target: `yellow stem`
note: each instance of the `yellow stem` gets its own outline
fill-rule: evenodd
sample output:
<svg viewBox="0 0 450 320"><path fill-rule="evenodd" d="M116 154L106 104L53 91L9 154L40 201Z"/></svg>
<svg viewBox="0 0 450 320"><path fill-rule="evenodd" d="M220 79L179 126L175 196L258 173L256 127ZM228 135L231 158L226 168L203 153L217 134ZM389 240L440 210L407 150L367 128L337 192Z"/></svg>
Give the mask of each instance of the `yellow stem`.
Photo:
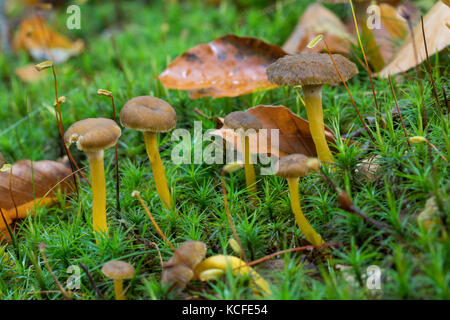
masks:
<svg viewBox="0 0 450 320"><path fill-rule="evenodd" d="M244 168L245 172L246 184L248 191L255 200L256 200L257 187L256 184L256 177L254 167L251 158L249 140L249 136L245 135L242 140L243 151L244 159Z"/></svg>
<svg viewBox="0 0 450 320"><path fill-rule="evenodd" d="M322 102L322 98L321 94L322 90L322 85L317 85L315 86L304 86L303 90L305 98L305 106L307 113L311 135L315 145L318 158L327 165L334 162L334 160L325 138L325 131L323 117Z"/></svg>
<svg viewBox="0 0 450 320"><path fill-rule="evenodd" d="M168 209L172 209L172 202L171 197L166 178L165 170L160 157L157 140L157 133L153 132L144 132L144 138L147 152L152 168L156 189L164 206Z"/></svg>
<svg viewBox="0 0 450 320"><path fill-rule="evenodd" d="M245 262L239 258L234 256L219 255L215 255L204 260L196 266L194 272L197 279L204 271L209 270L222 269L220 270L226 271L229 266L235 275L237 273L243 275L249 274L251 276L252 280L259 288L262 293L267 296L271 294L270 286L267 281L263 278L255 271L251 267L247 266ZM257 294L256 288L252 288L252 291Z"/></svg>
<svg viewBox="0 0 450 320"><path fill-rule="evenodd" d="M305 217L303 213L300 205L298 187L298 178L287 178L290 194L290 199L292 210L298 225L307 240L314 245L318 246L324 244L324 242L320 235L314 230Z"/></svg>
<svg viewBox="0 0 450 320"><path fill-rule="evenodd" d="M103 156L103 151L88 153L88 158L90 169L90 174L92 187L93 201L92 207L93 217L93 223L94 231L105 234L107 233L106 204L106 191L105 178Z"/></svg>
<svg viewBox="0 0 450 320"><path fill-rule="evenodd" d="M123 280L119 279L121 280L114 280L114 288L116 300L126 300L126 298L123 293Z"/></svg>

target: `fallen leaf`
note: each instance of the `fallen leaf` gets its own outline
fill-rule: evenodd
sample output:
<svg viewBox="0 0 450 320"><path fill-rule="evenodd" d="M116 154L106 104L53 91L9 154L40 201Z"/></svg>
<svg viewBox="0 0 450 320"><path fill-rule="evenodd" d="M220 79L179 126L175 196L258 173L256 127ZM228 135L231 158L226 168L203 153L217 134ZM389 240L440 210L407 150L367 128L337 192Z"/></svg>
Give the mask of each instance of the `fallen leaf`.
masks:
<svg viewBox="0 0 450 320"><path fill-rule="evenodd" d="M30 64L23 67L17 68L14 72L18 77L20 79L24 82L29 83L33 83L38 81L48 76L48 73L42 72L37 71L34 64Z"/></svg>
<svg viewBox="0 0 450 320"><path fill-rule="evenodd" d="M0 207L9 225L15 219L27 217L28 213L36 206L49 205L57 201L56 194L57 188L53 189L57 184L72 173L71 168L60 162L45 160L34 162L27 160L22 160L17 162L8 170L4 172L0 172ZM63 192L71 192L73 179L66 179L57 186ZM2 217L0 215L0 234L5 234L5 225ZM9 176L12 171L12 177Z"/></svg>
<svg viewBox="0 0 450 320"><path fill-rule="evenodd" d="M195 241L186 241L178 247L172 258L163 264L163 270L161 278L163 283L173 283L177 288L184 289L189 282L194 276L194 268L205 258L206 252L206 246L203 242Z"/></svg>
<svg viewBox="0 0 450 320"><path fill-rule="evenodd" d="M450 31L446 24L450 24L450 8L446 6L443 2L439 1L433 7L426 15L424 18L424 26L425 34L428 50L430 56L450 45ZM385 78L389 75L391 75L406 71L417 65L412 41L409 35L400 49L395 55L391 62L378 73L380 77ZM422 63L426 58L425 48L422 31L421 23L420 23L414 27L414 38L413 40L417 49L418 63Z"/></svg>
<svg viewBox="0 0 450 320"><path fill-rule="evenodd" d="M245 111L250 113L261 121L263 130L258 133L249 134L250 146L250 153L255 154L269 154L278 157L283 157L290 154L298 153L313 157L317 156L315 146L310 133L308 121L299 117L287 108L283 106L258 105ZM211 131L211 135L216 135L220 137L233 145L235 150L242 153L241 142L241 138L239 134L225 125L220 129ZM279 129L279 146L278 150L272 150L271 145L271 129ZM334 143L334 138L332 132L326 127L325 132L326 138L329 142Z"/></svg>
<svg viewBox="0 0 450 320"><path fill-rule="evenodd" d="M190 95L192 99L208 96L216 98L223 97L233 97L250 93L257 90L264 90L276 87L268 81L266 74L266 67L286 54L280 47L265 42L255 38L227 35L211 42L194 47L175 59L158 78L167 89L191 90Z"/></svg>
<svg viewBox="0 0 450 320"><path fill-rule="evenodd" d="M320 52L327 51L324 42L320 42L313 48L309 50L306 45L318 35L322 34L329 47L331 52L336 53L349 54L351 46L350 43L354 41L352 35L347 31L346 27L336 15L331 11L319 4L316 3L309 6L301 17L296 27L285 43L282 48L289 54L293 54L301 52Z"/></svg>
<svg viewBox="0 0 450 320"><path fill-rule="evenodd" d="M77 55L84 49L84 42L80 39L74 42L71 41L47 26L44 18L38 15L33 15L22 21L14 38L13 47L16 50L27 50L34 59L39 61L46 60L50 60L57 64L65 61L72 56Z"/></svg>

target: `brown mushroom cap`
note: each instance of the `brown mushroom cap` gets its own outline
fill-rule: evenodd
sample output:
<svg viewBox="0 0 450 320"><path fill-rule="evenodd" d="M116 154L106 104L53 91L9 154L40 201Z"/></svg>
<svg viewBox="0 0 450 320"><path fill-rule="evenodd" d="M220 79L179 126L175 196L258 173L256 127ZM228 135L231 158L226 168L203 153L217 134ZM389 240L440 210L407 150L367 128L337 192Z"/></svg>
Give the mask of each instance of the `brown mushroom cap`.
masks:
<svg viewBox="0 0 450 320"><path fill-rule="evenodd" d="M101 270L104 275L109 278L111 278L115 280L130 279L134 276L135 268L130 264L124 261L118 260L112 260L107 263L103 266Z"/></svg>
<svg viewBox="0 0 450 320"><path fill-rule="evenodd" d="M170 104L163 100L149 96L139 96L130 100L125 104L120 113L120 120L122 125L127 128L140 131L163 132L169 131L176 126L177 118L176 113Z"/></svg>
<svg viewBox="0 0 450 320"><path fill-rule="evenodd" d="M327 53L300 53L302 54L288 55L279 59L270 65L266 71L269 81L272 83L285 86L293 86L300 85L304 86L311 85L321 85L323 84L336 85L341 82L340 78L330 57ZM345 81L351 78L359 72L355 64L339 54L332 54L333 58L340 73Z"/></svg>
<svg viewBox="0 0 450 320"><path fill-rule="evenodd" d="M224 120L224 124L228 127L232 129L239 129L241 128L245 130L251 129L258 130L262 128L262 124L260 120L254 116L248 113L240 111L236 111L231 113L226 116Z"/></svg>
<svg viewBox="0 0 450 320"><path fill-rule="evenodd" d="M288 178L293 178L306 176L310 170L317 170L318 166L318 162L316 158L310 158L302 154L292 154L281 158L278 162L278 170L276 174L281 177Z"/></svg>
<svg viewBox="0 0 450 320"><path fill-rule="evenodd" d="M99 151L114 146L117 142L121 134L121 129L113 120L104 118L89 118L73 123L66 132L64 136L65 143L68 145L76 141L77 148L83 151L92 152Z"/></svg>
<svg viewBox="0 0 450 320"><path fill-rule="evenodd" d="M189 240L180 245L176 250L176 252L171 258L171 259L164 263L164 268L180 264L187 264L187 266L193 269L199 263L205 258L206 252L206 246L203 242L197 241L193 241Z"/></svg>

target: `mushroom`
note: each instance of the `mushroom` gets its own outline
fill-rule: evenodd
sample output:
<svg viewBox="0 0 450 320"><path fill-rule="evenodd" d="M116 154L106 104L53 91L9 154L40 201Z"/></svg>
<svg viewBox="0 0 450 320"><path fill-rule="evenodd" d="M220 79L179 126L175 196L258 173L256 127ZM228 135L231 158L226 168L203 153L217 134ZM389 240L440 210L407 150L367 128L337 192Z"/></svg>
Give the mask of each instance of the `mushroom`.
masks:
<svg viewBox="0 0 450 320"><path fill-rule="evenodd" d="M130 279L134 276L135 269L132 265L124 261L118 260L113 260L108 262L102 267L101 271L105 276L114 280L114 288L116 300L127 300L123 292L123 279Z"/></svg>
<svg viewBox="0 0 450 320"><path fill-rule="evenodd" d="M317 170L319 166L319 163L316 158L309 158L302 154L292 154L281 158L278 162L278 170L276 174L281 177L286 178L289 187L291 207L298 225L306 238L311 244L318 246L323 244L324 242L319 234L314 230L305 217L300 206L298 186L299 177L306 176L310 170Z"/></svg>
<svg viewBox="0 0 450 320"><path fill-rule="evenodd" d="M75 141L78 149L85 152L89 162L93 199L92 212L93 210L93 223L94 231L107 234L106 209L106 190L103 158L104 154L103 150L114 146L117 142L121 134L121 128L112 120L104 118L89 118L75 123L66 131L64 138L65 142L68 146Z"/></svg>
<svg viewBox="0 0 450 320"><path fill-rule="evenodd" d="M157 192L166 208L172 209L172 201L167 182L164 167L162 163L158 148L157 137L157 132L166 132L171 130L175 127L177 120L176 112L168 103L163 100L149 96L139 96L130 100L125 104L120 113L120 120L122 125L127 128L143 132L146 149L152 168Z"/></svg>
<svg viewBox="0 0 450 320"><path fill-rule="evenodd" d="M367 11L368 8L372 3L375 4L378 2L387 2L385 1L361 0L353 0L355 14L357 18L362 30L362 34L367 44L367 55L371 64L375 71L379 71L383 68L385 63L381 54L377 43L376 42L374 33L372 28L368 26L368 21L369 15ZM348 0L323 0L326 2L334 4L341 3L348 3ZM380 19L380 17L377 18Z"/></svg>
<svg viewBox="0 0 450 320"><path fill-rule="evenodd" d="M194 276L194 268L205 258L206 252L206 246L203 242L197 241L186 241L178 247L171 259L163 264L163 270L161 279L163 283L172 283L180 289L184 289L186 285Z"/></svg>
<svg viewBox="0 0 450 320"><path fill-rule="evenodd" d="M271 294L271 290L268 282L242 260L238 257L225 255L216 255L208 258L204 260L196 266L195 271L195 277L203 281L212 280L210 279L216 278L223 274L223 273L218 270L226 271L230 267L235 275L237 273L243 275L249 274L252 280L252 290L255 294L259 292L254 287L254 283L258 286L261 292L266 296Z"/></svg>
<svg viewBox="0 0 450 320"><path fill-rule="evenodd" d="M302 54L290 55L279 59L268 67L266 71L269 81L279 85L294 86L301 85L304 94L305 102L305 106L309 122L310 130L316 149L319 160L326 163L330 163L334 162L333 157L329 149L325 136L322 105L322 87L324 84L335 85L339 84L341 80L329 55L320 53L306 53ZM332 54L333 58L342 77L346 81L359 72L356 65L344 57L338 54Z"/></svg>
<svg viewBox="0 0 450 320"><path fill-rule="evenodd" d="M232 129L237 130L241 137L241 141L244 164L245 175L247 188L249 192L252 196L255 196L257 192L256 179L254 167L252 161L250 154L249 141L249 136L246 130L253 130L256 132L262 128L262 124L259 119L252 115L248 113L240 111L236 111L231 113L226 116L224 120L224 124L228 127Z"/></svg>

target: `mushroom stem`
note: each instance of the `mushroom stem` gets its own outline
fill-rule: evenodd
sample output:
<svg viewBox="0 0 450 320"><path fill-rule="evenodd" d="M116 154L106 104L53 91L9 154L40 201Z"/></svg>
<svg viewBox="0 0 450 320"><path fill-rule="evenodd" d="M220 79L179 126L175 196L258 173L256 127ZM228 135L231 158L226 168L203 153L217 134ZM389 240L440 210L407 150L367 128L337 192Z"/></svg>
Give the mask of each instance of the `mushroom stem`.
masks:
<svg viewBox="0 0 450 320"><path fill-rule="evenodd" d="M257 187L256 184L256 177L254 168L250 154L249 137L243 133L242 134L242 138L241 138L243 154L244 158L244 168L245 174L246 184L248 191L253 199L256 200Z"/></svg>
<svg viewBox="0 0 450 320"><path fill-rule="evenodd" d="M164 167L161 160L158 148L157 137L157 133L148 131L144 131L144 139L147 153L152 167L156 189L162 201L164 206L168 209L172 209L172 205L171 196L169 191Z"/></svg>
<svg viewBox="0 0 450 320"><path fill-rule="evenodd" d="M302 88L304 94L305 100L305 106L307 113L311 135L314 142L319 160L327 164L333 163L334 160L325 138L325 131L323 118L322 101L322 85L309 85Z"/></svg>
<svg viewBox="0 0 450 320"><path fill-rule="evenodd" d="M123 280L121 279L116 279L118 280L114 280L114 288L116 300L126 300L126 298L124 294L123 293Z"/></svg>
<svg viewBox="0 0 450 320"><path fill-rule="evenodd" d="M298 182L298 178L287 178L289 188L290 196L291 207L298 225L308 241L314 245L318 246L324 244L324 242L320 235L314 230L305 217L303 213L301 208L299 199Z"/></svg>
<svg viewBox="0 0 450 320"><path fill-rule="evenodd" d="M88 162L89 160L90 174L92 187L93 201L92 209L93 215L93 223L94 231L97 232L107 234L106 207L106 189L104 168L103 155L103 150L94 152L87 152Z"/></svg>
<svg viewBox="0 0 450 320"><path fill-rule="evenodd" d="M255 283L264 295L270 295L271 293L269 283L243 261L239 258L234 256L220 255L216 255L208 258L204 260L196 266L194 272L196 278L205 278L205 270L214 270L215 272L219 269L225 271L230 267L234 274L238 273L242 275L250 274L252 281L252 287ZM253 293L257 293L256 288L252 288Z"/></svg>

